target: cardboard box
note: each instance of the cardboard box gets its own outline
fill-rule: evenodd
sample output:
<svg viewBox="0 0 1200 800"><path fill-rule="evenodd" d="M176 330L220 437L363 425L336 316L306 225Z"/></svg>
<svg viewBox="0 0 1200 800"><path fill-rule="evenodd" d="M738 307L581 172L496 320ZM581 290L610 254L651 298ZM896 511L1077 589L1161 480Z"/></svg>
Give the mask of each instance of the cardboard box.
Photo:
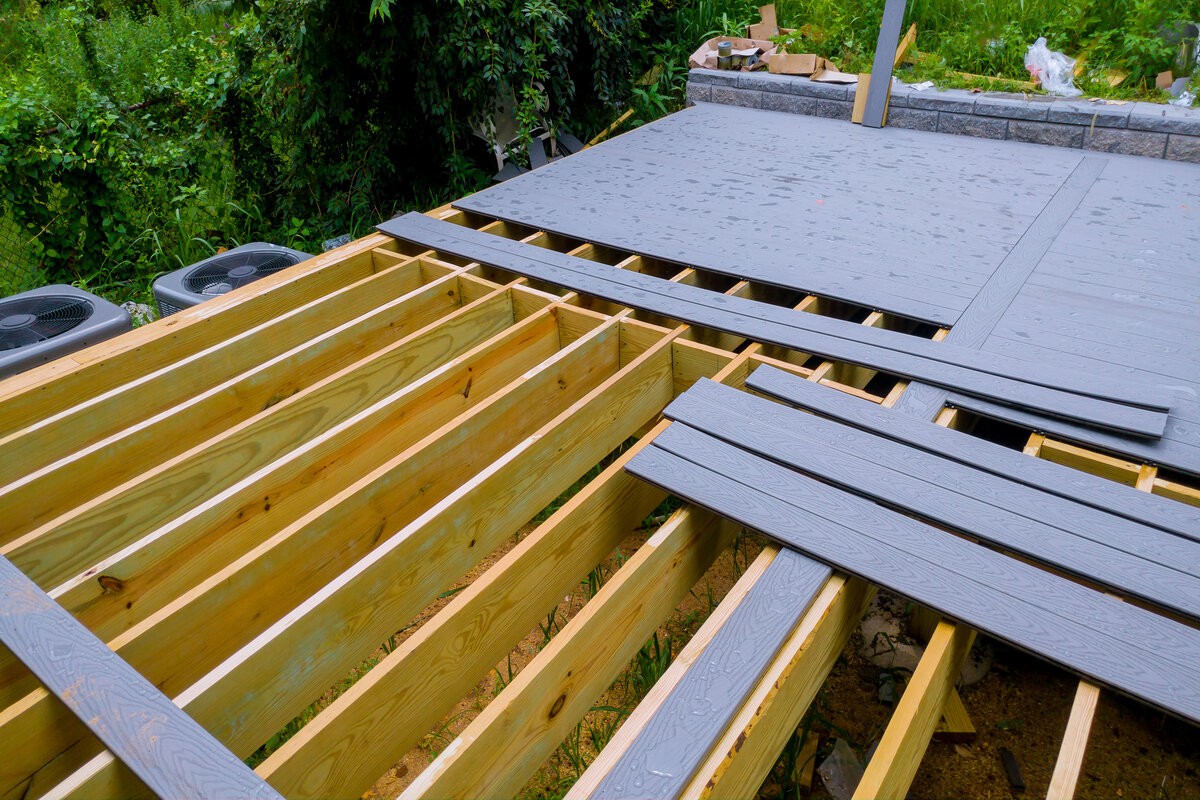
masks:
<svg viewBox="0 0 1200 800"><path fill-rule="evenodd" d="M786 54L778 53L770 57L768 65L770 73L807 76L831 66L826 59L814 54Z"/></svg>

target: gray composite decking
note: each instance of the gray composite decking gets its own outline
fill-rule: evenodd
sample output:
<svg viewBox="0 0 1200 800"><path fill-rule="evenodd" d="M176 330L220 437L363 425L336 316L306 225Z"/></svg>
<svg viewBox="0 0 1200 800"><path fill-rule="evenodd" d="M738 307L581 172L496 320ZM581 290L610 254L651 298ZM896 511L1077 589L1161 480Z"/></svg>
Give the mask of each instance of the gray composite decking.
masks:
<svg viewBox="0 0 1200 800"><path fill-rule="evenodd" d="M280 795L210 734L45 593L6 558L0 556L0 641L41 680L48 691L60 699L123 764L160 798L270 798L282 800Z"/></svg>
<svg viewBox="0 0 1200 800"><path fill-rule="evenodd" d="M1164 437L1153 442L1040 419L996 406L993 413L1103 450L1200 476L1200 302L1200 165L889 128L871 131L839 121L720 105L702 104L458 202L457 207L568 236L763 283L786 286L951 327L947 341L1034 363L1070 363L1074 370L1172 396L1171 412ZM898 405L913 415L932 418L949 393L937 387L914 385Z"/></svg>
<svg viewBox="0 0 1200 800"><path fill-rule="evenodd" d="M944 531L817 480L676 421L671 438L659 437L627 463L627 471L684 499L761 532L813 558L884 587L1108 687L1200 724L1200 630L1122 601Z"/></svg>
<svg viewBox="0 0 1200 800"><path fill-rule="evenodd" d="M1111 589L1200 620L1200 543L1039 491L1024 484L847 425L800 412L704 378L666 408L665 416L779 463L885 505L963 532L990 544L1084 578ZM661 445L669 448L677 431L674 425L660 435Z"/></svg>
<svg viewBox="0 0 1200 800"><path fill-rule="evenodd" d="M1166 422L1165 401L1139 391L1132 392L1115 382L1095 382L1045 364L1029 364L894 332L810 314L632 272L411 213L378 225L379 231L424 246L661 315L742 335L746 338L860 364L903 377L919 379L950 390L971 393L995 402L1018 405L1041 413L1147 437L1159 436Z"/></svg>
<svg viewBox="0 0 1200 800"><path fill-rule="evenodd" d="M591 795L592 799L627 800L678 797L755 685L762 672L800 620L833 571L827 567L786 548L769 565L753 590L729 617Z"/></svg>
<svg viewBox="0 0 1200 800"><path fill-rule="evenodd" d="M1200 543L1200 508L1161 497L1081 471L1036 458L974 436L934 424L818 384L769 366L760 366L747 378L746 387L821 415L1021 483L1050 495L1071 500Z"/></svg>

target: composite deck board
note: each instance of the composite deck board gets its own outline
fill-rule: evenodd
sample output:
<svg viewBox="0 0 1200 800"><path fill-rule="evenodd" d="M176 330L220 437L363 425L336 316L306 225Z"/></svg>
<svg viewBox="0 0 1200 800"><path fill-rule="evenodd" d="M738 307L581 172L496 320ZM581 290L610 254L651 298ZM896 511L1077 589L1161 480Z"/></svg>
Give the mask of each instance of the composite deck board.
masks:
<svg viewBox="0 0 1200 800"><path fill-rule="evenodd" d="M90 729L103 744L158 796L166 798L277 798L282 797L211 735L46 594L7 559L0 556L0 640L19 659Z"/></svg>
<svg viewBox="0 0 1200 800"><path fill-rule="evenodd" d="M782 549L743 601L739 604L594 791L592 800L655 799L679 796L772 660L832 573L828 567L788 549Z"/></svg>
<svg viewBox="0 0 1200 800"><path fill-rule="evenodd" d="M1003 421L1030 430L1045 433L1066 441L1094 448L1102 451L1194 475L1200 475L1200 448L1172 437L1170 429L1161 439L1152 442L1134 440L1128 437L1114 435L1037 414L994 403L978 398L951 393L948 398L951 404L983 417ZM1188 421L1178 421L1177 425L1181 432L1190 437L1197 431L1198 425Z"/></svg>
<svg viewBox="0 0 1200 800"><path fill-rule="evenodd" d="M978 539L1200 620L1200 543L1035 490L1025 485L901 443L739 392L704 379L674 401L664 413L667 417L802 472L894 508L955 529ZM665 448L675 435L674 426L659 436Z"/></svg>
<svg viewBox="0 0 1200 800"><path fill-rule="evenodd" d="M972 300L945 338L946 342L977 349L988 339L1025 283L1054 243L1062 228L1074 213L1109 163L1103 158L1085 157L1077 165L1008 254L999 264L989 280ZM946 402L947 391L916 384L900 398L898 409L914 415L932 418Z"/></svg>
<svg viewBox="0 0 1200 800"><path fill-rule="evenodd" d="M794 117L705 105L648 126L538 171L458 201L457 207L674 262L807 291L942 324L953 323L970 298L914 293L911 281L925 278L951 285L963 271L989 276L1024 232L1027 212L965 215L943 195L947 183L964 187L963 204L1000 200L1002 208L1042 208L1078 163L1037 155L1029 169L1014 151L1010 165L982 153L975 142L946 141L941 159L931 157L928 139L907 131L870 132L814 121L812 136L797 136ZM822 191L820 173L846 177L850 188ZM888 248L878 248L876 232L881 224L897 232ZM765 148L745 149L747 123ZM884 196L873 191L882 183L898 189ZM1011 227L982 223L991 216ZM923 307L924 302L949 310L949 314ZM862 212L875 207L873 218Z"/></svg>
<svg viewBox="0 0 1200 800"><path fill-rule="evenodd" d="M458 207L670 261L770 283L764 272L783 270L795 288L950 326L949 342L1056 364L1075 354L1079 368L1109 376L1095 364L1139 366L1127 386L1185 387L1179 406L1172 406L1170 444L1084 432L1074 440L1197 475L1200 461L1183 430L1200 432L1200 379L1193 342L1200 341L1200 277L1190 267L1200 249L1200 166L1135 157L886 129L871 132L839 122L729 106L702 104L538 171L459 201ZM916 383L899 401L899 408L932 420L948 393ZM1028 273L1014 298L1005 279ZM968 286L980 289L964 306L957 301ZM930 314L910 304L921 301L937 307ZM880 289L892 291L894 302L877 299ZM970 309L981 311L984 324L972 323ZM754 147L746 147L747 131L753 131ZM928 294L931 279L942 293Z"/></svg>
<svg viewBox="0 0 1200 800"><path fill-rule="evenodd" d="M891 78L903 21L908 0L887 0L884 8L872 65L872 74L879 78L869 83L861 121L864 127L881 128L885 121L891 84Z"/></svg>
<svg viewBox="0 0 1200 800"><path fill-rule="evenodd" d="M747 387L829 418L978 468L1057 497L1066 498L1112 514L1196 541L1200 541L1200 508L1173 501L1077 470L1039 459L965 433L944 427L803 379L769 366L759 366L747 379Z"/></svg>
<svg viewBox="0 0 1200 800"><path fill-rule="evenodd" d="M380 231L439 250L673 318L736 333L750 339L858 363L890 373L921 380L961 392L977 393L1000 402L1018 403L1035 410L1145 436L1158 436L1166 414L1123 403L1160 402L1150 394L1131 393L1118 385L1090 386L1081 381L1069 391L1052 387L1068 376L1040 365L1022 364L1018 378L1002 373L1016 362L997 360L972 350L945 345L915 337L726 295L596 263L479 232L417 214L409 214L379 225ZM1100 399L1100 390L1115 393L1121 404Z"/></svg>
<svg viewBox="0 0 1200 800"><path fill-rule="evenodd" d="M760 532L818 560L892 590L934 610L1109 687L1194 722L1200 722L1200 631L1082 586L794 472L693 429L692 442L678 454L651 444L628 463L626 470L678 496Z"/></svg>

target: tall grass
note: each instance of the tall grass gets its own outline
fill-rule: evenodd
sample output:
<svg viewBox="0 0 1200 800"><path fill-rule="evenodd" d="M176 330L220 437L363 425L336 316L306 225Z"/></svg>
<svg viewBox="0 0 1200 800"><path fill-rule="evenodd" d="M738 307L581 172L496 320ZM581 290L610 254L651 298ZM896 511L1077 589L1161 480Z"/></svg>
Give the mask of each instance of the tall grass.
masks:
<svg viewBox="0 0 1200 800"><path fill-rule="evenodd" d="M1170 65L1173 49L1162 33L1181 22L1194 21L1200 14L1194 0L982 0L910 0L904 24L918 24L918 50L933 56L951 70L1021 79L1029 77L1024 67L1025 50L1039 37L1045 36L1051 48L1073 55L1087 55L1088 63L1098 69L1118 69L1129 73L1129 85L1139 85ZM782 23L802 29L796 46L810 46L851 72L869 70L885 0L845 3L838 0L780 0L776 5Z"/></svg>

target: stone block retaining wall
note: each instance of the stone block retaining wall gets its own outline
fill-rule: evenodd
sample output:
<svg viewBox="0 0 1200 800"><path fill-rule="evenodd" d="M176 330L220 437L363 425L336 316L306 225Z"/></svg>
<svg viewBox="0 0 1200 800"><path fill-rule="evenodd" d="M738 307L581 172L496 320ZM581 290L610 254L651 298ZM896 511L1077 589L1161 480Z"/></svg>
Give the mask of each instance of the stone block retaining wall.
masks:
<svg viewBox="0 0 1200 800"><path fill-rule="evenodd" d="M887 120L888 126L997 139L1005 139L1200 163L1200 109L1140 102L1112 105L1045 96L930 89L918 92L906 85L893 89ZM849 120L856 87L815 82L803 77L750 72L695 69L690 71L686 97L693 102L711 102Z"/></svg>

